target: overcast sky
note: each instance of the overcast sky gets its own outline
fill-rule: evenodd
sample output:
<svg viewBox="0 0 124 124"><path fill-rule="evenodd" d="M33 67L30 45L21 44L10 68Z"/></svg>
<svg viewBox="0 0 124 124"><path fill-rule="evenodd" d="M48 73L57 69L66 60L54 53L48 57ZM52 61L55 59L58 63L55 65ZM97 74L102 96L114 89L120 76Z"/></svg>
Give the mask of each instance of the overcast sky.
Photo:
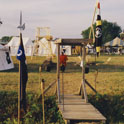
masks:
<svg viewBox="0 0 124 124"><path fill-rule="evenodd" d="M31 39L35 39L36 29L36 27L41 26L39 27L44 27L46 26L51 28L51 33L55 39L56 38L60 37L61 38L81 38L81 31L87 29L91 24L93 16L94 9L96 1L97 0L0 0L0 17L3 22L3 23L0 27L0 37L5 36L17 36L19 33L17 27L19 24L20 10L22 11L23 17L23 22L27 23L26 24L26 28L24 32L23 30L23 36L30 37ZM120 26L121 26L123 30L124 26L124 0L100 0L101 6L101 16L104 21L104 19L111 22L115 22Z"/></svg>

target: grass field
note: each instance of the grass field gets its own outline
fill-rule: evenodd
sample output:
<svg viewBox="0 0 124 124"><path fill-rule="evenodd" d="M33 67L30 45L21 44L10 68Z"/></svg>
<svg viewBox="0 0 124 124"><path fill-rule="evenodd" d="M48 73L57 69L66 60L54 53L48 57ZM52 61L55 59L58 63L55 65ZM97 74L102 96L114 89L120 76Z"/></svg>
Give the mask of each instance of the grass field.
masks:
<svg viewBox="0 0 124 124"><path fill-rule="evenodd" d="M113 107L118 107L114 110L110 109L111 113L110 112L111 116L109 117L108 118L109 122L114 122L118 121L119 122L123 121L121 124L123 124L124 121L123 117L124 118L124 107L120 108L122 107L119 106L124 105L124 56L114 55L109 56L107 55L102 55L96 60L97 66L93 65L90 66L90 71L89 73L85 75L89 83L94 87L95 87L95 77L96 71L94 70L98 69L98 74L96 80L96 89L100 95L96 97L93 96L95 95L93 92L89 87L85 87L87 88L87 92L89 96L91 102L96 105L96 107L100 109L103 113L104 115L108 116L109 114L110 113L106 113L107 109L105 104L103 103L108 104L109 108L112 106ZM56 80L56 68L52 68L51 72L47 72L43 71L40 76L39 72L39 68L40 66L46 58L44 57L34 57L31 61L31 57L27 57L28 75L27 92L38 94L40 94L39 76L44 79L45 79L45 87L49 86L48 85ZM82 78L81 67L79 66L80 60L78 57L72 56L68 57L68 61L66 69L64 76L65 94L78 94L79 92L81 82ZM19 79L18 66L18 62L16 59L16 57L12 57L15 67L14 69L8 71L0 72L0 92L4 91L17 92L18 88ZM121 119L120 120L119 117L112 119L114 111L115 113L117 108L118 111L119 109L119 114L121 115ZM56 87L55 86L46 94L52 96L55 92ZM89 58L89 62L94 62L94 56L90 56ZM56 58L53 58L53 62L56 63ZM107 63L108 58L112 59ZM108 101L105 103L103 99ZM102 106L104 108L101 108L101 104Z"/></svg>
<svg viewBox="0 0 124 124"><path fill-rule="evenodd" d="M95 68L98 68L98 74L96 82L96 87L97 91L101 94L118 94L123 92L124 90L124 56L101 56L97 59L98 66L90 66L90 71L87 75L86 73L86 78L94 87L95 85L95 77L96 71L95 73ZM76 63L79 63L80 59L79 61L78 57L68 57L68 61L66 70L64 75L65 91L68 94L73 94L78 93L80 86L82 74L81 73L81 67ZM27 91L29 91L38 92L40 87L39 84L39 67L43 62L45 59L45 57L33 57L32 61L30 57L27 57L28 75ZM19 77L18 68L18 62L14 56L13 58L15 68L9 71L1 72L0 73L0 90L10 91L13 90L17 91L18 87L17 88L19 80L18 77ZM47 72L43 71L41 75L41 78L44 78L46 87L52 82L55 80L56 80L56 69L54 69L50 71L52 72ZM106 64L105 63L109 57L111 57L110 63ZM95 61L94 60L94 57L92 57L88 60L91 62ZM92 92L87 86L87 91L88 93L92 93ZM55 59L54 57L53 62L56 62L56 58Z"/></svg>

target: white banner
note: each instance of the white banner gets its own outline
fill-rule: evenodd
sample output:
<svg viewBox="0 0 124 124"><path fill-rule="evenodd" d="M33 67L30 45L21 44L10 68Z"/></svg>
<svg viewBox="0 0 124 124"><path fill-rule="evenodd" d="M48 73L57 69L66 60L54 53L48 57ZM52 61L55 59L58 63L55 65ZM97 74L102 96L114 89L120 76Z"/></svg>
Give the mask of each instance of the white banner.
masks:
<svg viewBox="0 0 124 124"><path fill-rule="evenodd" d="M8 51L4 46L0 45L0 71L6 70L14 68L14 65L9 53L9 49Z"/></svg>

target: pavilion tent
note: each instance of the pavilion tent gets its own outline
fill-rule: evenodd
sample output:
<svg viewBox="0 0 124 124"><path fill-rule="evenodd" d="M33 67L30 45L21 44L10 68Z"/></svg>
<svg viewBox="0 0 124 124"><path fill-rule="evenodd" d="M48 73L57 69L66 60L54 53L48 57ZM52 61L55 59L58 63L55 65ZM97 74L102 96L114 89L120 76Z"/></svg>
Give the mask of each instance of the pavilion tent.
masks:
<svg viewBox="0 0 124 124"><path fill-rule="evenodd" d="M123 46L124 48L124 41L123 41L119 38L117 37L111 41L104 44L104 46L109 47L119 47Z"/></svg>
<svg viewBox="0 0 124 124"><path fill-rule="evenodd" d="M10 52L11 56L16 56L17 55L17 51L19 46L20 41L19 43L20 39L19 37L13 37L11 40L6 46L9 46L10 48ZM33 48L33 42L29 39L31 38L25 37L23 39L23 43L25 51L26 56L32 56Z"/></svg>
<svg viewBox="0 0 124 124"><path fill-rule="evenodd" d="M14 68L13 62L10 56L9 49L9 47L6 47L2 45L0 45L0 71L6 70Z"/></svg>

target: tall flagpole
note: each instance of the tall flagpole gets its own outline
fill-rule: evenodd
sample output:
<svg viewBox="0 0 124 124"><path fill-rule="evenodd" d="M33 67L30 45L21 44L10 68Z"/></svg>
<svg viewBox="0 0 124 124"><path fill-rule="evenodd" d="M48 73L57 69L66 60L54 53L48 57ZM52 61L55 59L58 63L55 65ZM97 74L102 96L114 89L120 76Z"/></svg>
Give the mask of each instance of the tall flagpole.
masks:
<svg viewBox="0 0 124 124"><path fill-rule="evenodd" d="M90 33L89 33L89 40L91 38L91 32L93 32L93 35L94 35L94 28L93 28L94 19L95 19L95 13L96 13L96 6L95 6L94 14L93 14L92 24L91 24ZM94 37L94 36L93 37Z"/></svg>
<svg viewBox="0 0 124 124"><path fill-rule="evenodd" d="M20 124L21 114L20 110L21 108L21 102L20 104L21 100L21 93L22 95L21 86L22 82L21 84L22 79L21 74L21 61L19 61L19 78L18 91L18 124ZM17 28L21 29L19 30L20 44L21 42L21 31L25 29L25 24L26 23L22 24L22 13L20 10L20 24Z"/></svg>
<svg viewBox="0 0 124 124"><path fill-rule="evenodd" d="M20 86L21 82L21 70L20 65L21 67L21 61L19 61L19 78L18 91L18 124L20 124L20 109L21 105L20 101L21 95L21 84ZM21 28L19 31L19 40L20 38ZM20 13L20 17L21 17L21 11ZM20 39L19 41L21 42ZM22 19L20 19L20 20L21 20Z"/></svg>
<svg viewBox="0 0 124 124"><path fill-rule="evenodd" d="M20 72L20 60L19 63L19 78L18 91L18 124L20 124L20 80L21 82L20 77L21 79Z"/></svg>
<svg viewBox="0 0 124 124"><path fill-rule="evenodd" d="M21 99L20 101L21 95L21 66L20 68L21 64L21 61L19 61L19 78L18 91L18 124L20 124L20 112L21 102L20 104ZM21 29L19 31L19 39L20 39ZM20 12L20 16L21 18L21 14ZM18 41L21 42L20 40Z"/></svg>
<svg viewBox="0 0 124 124"><path fill-rule="evenodd" d="M98 0L96 0L96 2L94 12L92 22L89 34L89 40L91 37L91 31L93 34L93 42L95 42L95 35L93 25L96 13Z"/></svg>

